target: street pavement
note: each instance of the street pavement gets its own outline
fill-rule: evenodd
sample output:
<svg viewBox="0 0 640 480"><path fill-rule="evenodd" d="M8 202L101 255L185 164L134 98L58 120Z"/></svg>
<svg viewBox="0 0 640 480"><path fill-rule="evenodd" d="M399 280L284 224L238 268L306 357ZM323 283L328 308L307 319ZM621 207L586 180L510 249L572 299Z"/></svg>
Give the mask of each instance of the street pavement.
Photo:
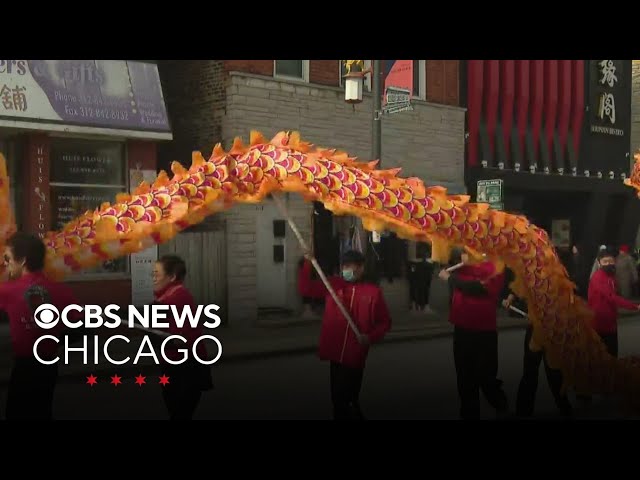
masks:
<svg viewBox="0 0 640 480"><path fill-rule="evenodd" d="M195 419L325 420L331 417L327 364L319 361L312 352L241 360L217 364L213 369L215 389L204 394ZM385 343L372 347L365 374L361 397L363 409L370 420L401 420L458 419L458 402L452 353L452 339L449 335L435 338ZM78 373L61 378L55 397L54 412L56 419L143 420L166 419L158 377L162 372L158 371L156 375L146 372L146 385L135 385L132 373L123 374L123 385L116 386L109 384L109 377L98 373L98 383L92 387L86 384L89 368L84 374ZM512 407L522 369L524 328L514 328L499 332L499 375L503 380ZM620 324L620 356L640 352L640 321L630 320ZM557 419L555 407L541 366L535 418ZM575 418L616 418L620 412L597 400L590 411L579 410ZM483 400L482 411L484 419L494 419L495 415ZM4 417L5 385L0 392L0 411Z"/></svg>

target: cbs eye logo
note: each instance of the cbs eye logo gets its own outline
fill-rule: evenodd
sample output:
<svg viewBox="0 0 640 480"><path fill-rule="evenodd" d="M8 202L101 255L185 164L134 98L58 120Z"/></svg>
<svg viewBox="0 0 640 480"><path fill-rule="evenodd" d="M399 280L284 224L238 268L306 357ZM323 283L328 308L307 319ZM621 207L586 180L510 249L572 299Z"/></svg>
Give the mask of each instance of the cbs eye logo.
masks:
<svg viewBox="0 0 640 480"><path fill-rule="evenodd" d="M45 329L52 329L57 325L60 318L60 314L58 310L54 305L48 304L42 304L35 310L34 314L34 318L35 322L40 328Z"/></svg>

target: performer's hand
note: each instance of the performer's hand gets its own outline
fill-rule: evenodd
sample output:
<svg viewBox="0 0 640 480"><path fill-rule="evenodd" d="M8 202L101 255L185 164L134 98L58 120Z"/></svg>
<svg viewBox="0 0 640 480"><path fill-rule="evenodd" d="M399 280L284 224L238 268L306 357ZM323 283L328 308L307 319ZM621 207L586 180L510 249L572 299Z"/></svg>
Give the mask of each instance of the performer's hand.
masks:
<svg viewBox="0 0 640 480"><path fill-rule="evenodd" d="M508 299L503 300L502 304L505 309L509 309L514 299L512 295L510 295L506 298Z"/></svg>
<svg viewBox="0 0 640 480"><path fill-rule="evenodd" d="M363 334L360 334L358 338L358 342L362 345L365 346L370 345L370 341L368 336Z"/></svg>
<svg viewBox="0 0 640 480"><path fill-rule="evenodd" d="M438 275L441 280L447 281L450 277L451 274L444 269L440 271Z"/></svg>
<svg viewBox="0 0 640 480"><path fill-rule="evenodd" d="M312 252L305 252L304 254L304 258L310 261L312 261L312 260L314 257Z"/></svg>

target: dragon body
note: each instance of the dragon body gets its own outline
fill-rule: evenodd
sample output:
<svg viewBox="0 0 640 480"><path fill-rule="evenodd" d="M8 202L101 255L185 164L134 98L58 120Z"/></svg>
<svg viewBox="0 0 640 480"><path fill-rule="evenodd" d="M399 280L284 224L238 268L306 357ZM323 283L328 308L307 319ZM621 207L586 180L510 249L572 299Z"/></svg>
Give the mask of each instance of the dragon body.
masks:
<svg viewBox="0 0 640 480"><path fill-rule="evenodd" d="M104 261L146 249L153 244L167 241L189 226L201 221L208 215L228 209L235 203L258 203L271 193L297 192L307 200L321 202L336 215L359 216L368 230L392 230L401 238L432 243L433 260L445 263L453 247L463 247L478 259L483 254L501 268L506 265L516 274L512 290L528 303L529 319L533 326L532 348L544 350L550 365L562 371L566 387L571 386L583 393L620 394L632 407L640 407L640 363L635 357L622 359L612 357L591 325L592 313L583 300L573 294L574 288L545 231L532 224L524 217L490 209L488 205L470 203L467 195L448 195L443 187L426 187L419 178L399 178L399 169L376 170L377 162L361 163L342 152L313 147L300 139L297 133L281 132L270 141L252 131L249 146L236 138L229 152L217 145L208 161L198 151L193 154L191 167L187 169L174 161L172 165L173 178L162 171L152 185L143 183L131 194L120 194L114 204L105 204L69 223L61 231L48 233L45 240L48 250L46 271L51 275L60 278L75 271L95 266ZM640 189L640 173L628 182Z"/></svg>

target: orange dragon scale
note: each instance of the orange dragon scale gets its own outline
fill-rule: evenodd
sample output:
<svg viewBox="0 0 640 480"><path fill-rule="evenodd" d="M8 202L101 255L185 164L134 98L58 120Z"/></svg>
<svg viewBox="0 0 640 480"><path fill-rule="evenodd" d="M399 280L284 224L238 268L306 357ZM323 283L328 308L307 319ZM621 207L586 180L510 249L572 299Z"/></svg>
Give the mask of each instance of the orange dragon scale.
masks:
<svg viewBox="0 0 640 480"><path fill-rule="evenodd" d="M75 271L93 267L104 261L146 249L153 244L166 242L188 227L235 204L261 202L269 193L292 192L301 194L304 199L319 201L336 214L361 217L367 229L395 231L401 238L431 242L434 261L447 262L452 247L464 247L475 256L485 256L499 266L507 265L517 276L512 286L516 294L526 301L533 330L532 347L543 349L551 366L561 370L567 387L582 393L617 394L636 410L640 410L640 358L616 359L609 354L591 325L592 313L584 301L572 294L574 288L546 233L520 216L491 210L487 204L472 204L467 196L449 196L443 187L427 187L417 178L402 179L398 169L376 170L376 162L360 162L346 153L314 146L303 141L298 133L280 132L270 142L258 132L251 132L248 146L236 137L229 152L216 145L210 158L206 161L199 152L194 153L188 169L175 162L171 165L172 178L162 171L153 185L143 184L130 195L119 196L114 204L106 204L73 220L60 231L48 233L44 239L48 250L46 270L52 276L61 278ZM0 170L0 209L5 223L0 227L0 240L4 241L15 229L9 201L9 181L3 161ZM638 162L627 184L640 192L640 156L635 156Z"/></svg>

